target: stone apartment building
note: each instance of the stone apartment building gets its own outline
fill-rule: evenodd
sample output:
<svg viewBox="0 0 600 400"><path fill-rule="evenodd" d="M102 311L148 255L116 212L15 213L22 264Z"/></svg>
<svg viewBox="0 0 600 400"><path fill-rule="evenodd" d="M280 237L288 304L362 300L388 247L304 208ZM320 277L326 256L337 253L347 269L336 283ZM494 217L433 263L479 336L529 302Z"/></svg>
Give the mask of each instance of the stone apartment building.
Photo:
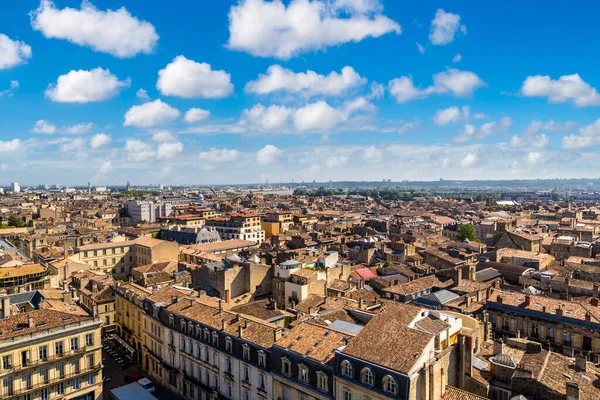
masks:
<svg viewBox="0 0 600 400"><path fill-rule="evenodd" d="M258 214L250 213L233 213L227 218L210 218L205 221L205 226L214 228L218 231L222 239L239 239L252 241L258 243L262 243L265 239L265 232L261 226L261 218Z"/></svg>
<svg viewBox="0 0 600 400"><path fill-rule="evenodd" d="M47 309L42 309L6 316L0 322L0 382L0 398L5 400L30 399L57 399L62 398L98 400L102 398L102 369L101 320L96 317Z"/></svg>

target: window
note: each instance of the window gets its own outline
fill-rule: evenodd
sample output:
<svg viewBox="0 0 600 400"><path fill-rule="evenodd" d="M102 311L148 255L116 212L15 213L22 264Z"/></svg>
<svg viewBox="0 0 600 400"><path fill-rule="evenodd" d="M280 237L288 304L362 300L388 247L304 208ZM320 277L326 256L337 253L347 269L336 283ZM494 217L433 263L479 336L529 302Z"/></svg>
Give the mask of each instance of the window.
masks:
<svg viewBox="0 0 600 400"><path fill-rule="evenodd" d="M63 378L65 374L65 367L64 363L59 363L56 368L58 376L61 378Z"/></svg>
<svg viewBox="0 0 600 400"><path fill-rule="evenodd" d="M259 366L264 367L266 366L266 355L264 351L260 350L258 353L258 362Z"/></svg>
<svg viewBox="0 0 600 400"><path fill-rule="evenodd" d="M12 378L5 378L3 381L3 394L6 395L11 396L14 394L13 389L13 382Z"/></svg>
<svg viewBox="0 0 600 400"><path fill-rule="evenodd" d="M80 388L80 385L79 378L77 377L72 380L72 385L71 385L74 390L75 390Z"/></svg>
<svg viewBox="0 0 600 400"><path fill-rule="evenodd" d="M232 362L230 358L227 358L226 361L226 371L231 374L232 370Z"/></svg>
<svg viewBox="0 0 600 400"><path fill-rule="evenodd" d="M64 383L62 382L57 384L56 389L57 394L60 395L64 394Z"/></svg>
<svg viewBox="0 0 600 400"><path fill-rule="evenodd" d="M219 379L218 375L214 375L213 378L213 388L218 389L219 387Z"/></svg>
<svg viewBox="0 0 600 400"><path fill-rule="evenodd" d="M266 380L265 375L264 373L260 373L259 380L259 389L263 390L264 392L265 388L265 382Z"/></svg>
<svg viewBox="0 0 600 400"><path fill-rule="evenodd" d="M204 361L207 363L211 362L210 361L210 356L209 349L206 347L205 346L204 353Z"/></svg>
<svg viewBox="0 0 600 400"><path fill-rule="evenodd" d="M7 355L2 357L2 365L3 369L8 369L12 368L12 355Z"/></svg>
<svg viewBox="0 0 600 400"><path fill-rule="evenodd" d="M326 391L328 390L327 383L327 374L326 376L323 372L319 371L318 373L317 371L317 381L318 389L322 391Z"/></svg>
<svg viewBox="0 0 600 400"><path fill-rule="evenodd" d="M353 377L353 368L351 363L347 360L343 360L341 363L341 373L345 376L351 378Z"/></svg>
<svg viewBox="0 0 600 400"><path fill-rule="evenodd" d="M32 385L32 381L30 372L25 374L23 374L22 378L23 382L23 386L24 385L26 389L30 389Z"/></svg>
<svg viewBox="0 0 600 400"><path fill-rule="evenodd" d="M250 382L250 368L246 365L244 365L243 370L243 380L247 382Z"/></svg>
<svg viewBox="0 0 600 400"><path fill-rule="evenodd" d="M77 337L74 337L70 339L70 345L71 351L77 351L79 348L79 342Z"/></svg>
<svg viewBox="0 0 600 400"><path fill-rule="evenodd" d="M45 388L40 391L41 395L41 400L48 400L49 395L48 394L48 388Z"/></svg>
<svg viewBox="0 0 600 400"><path fill-rule="evenodd" d="M290 375L291 373L291 365L290 361L286 358L285 357L281 359L282 363L282 374L286 375Z"/></svg>
<svg viewBox="0 0 600 400"><path fill-rule="evenodd" d="M218 334L215 332L213 332L212 337L212 342L213 346L218 346Z"/></svg>
<svg viewBox="0 0 600 400"><path fill-rule="evenodd" d="M207 342L209 341L209 331L206 327L203 332L204 332L204 341Z"/></svg>
<svg viewBox="0 0 600 400"><path fill-rule="evenodd" d="M48 347L46 346L41 346L38 348L39 358L41 360L46 360L48 357Z"/></svg>
<svg viewBox="0 0 600 400"><path fill-rule="evenodd" d="M230 400L232 397L232 385L229 383L227 383L227 396Z"/></svg>
<svg viewBox="0 0 600 400"><path fill-rule="evenodd" d="M308 381L308 369L307 367L303 365L299 365L299 370L298 379L303 382L307 383Z"/></svg>
<svg viewBox="0 0 600 400"><path fill-rule="evenodd" d="M219 354L216 352L214 352L213 355L213 365L217 367L219 366Z"/></svg>
<svg viewBox="0 0 600 400"><path fill-rule="evenodd" d="M226 351L231 353L232 351L232 339L229 337L228 336L225 340L225 345Z"/></svg>
<svg viewBox="0 0 600 400"><path fill-rule="evenodd" d="M40 381L44 383L48 383L49 381L49 373L47 368L42 368L39 373L40 377Z"/></svg>
<svg viewBox="0 0 600 400"><path fill-rule="evenodd" d="M80 365L79 360L73 360L72 362L72 366L71 371L75 373L79 373L80 371Z"/></svg>
<svg viewBox="0 0 600 400"><path fill-rule="evenodd" d="M397 387L395 379L388 375L386 375L383 379L383 389L384 391L389 393L396 394L396 387Z"/></svg>
<svg viewBox="0 0 600 400"><path fill-rule="evenodd" d="M61 341L55 343L55 351L56 355L61 356L63 355L63 342Z"/></svg>
<svg viewBox="0 0 600 400"><path fill-rule="evenodd" d="M361 375L362 375L362 383L367 384L365 385L373 386L374 382L374 376L370 368L364 368Z"/></svg>
<svg viewBox="0 0 600 400"><path fill-rule="evenodd" d="M94 341L93 338L93 334L86 334L85 337L85 342L86 346L92 346Z"/></svg>
<svg viewBox="0 0 600 400"><path fill-rule="evenodd" d="M87 365L90 369L91 368L94 366L94 354L92 353L93 354L89 354L86 356L87 360Z"/></svg>
<svg viewBox="0 0 600 400"><path fill-rule="evenodd" d="M244 344L243 347L243 359L248 360L250 359L250 347L246 344Z"/></svg>
<svg viewBox="0 0 600 400"><path fill-rule="evenodd" d="M180 346L180 351L185 353L186 349L186 342L184 337L182 335L180 342L181 343Z"/></svg>
<svg viewBox="0 0 600 400"><path fill-rule="evenodd" d="M87 381L89 385L95 384L94 383L94 374L90 373L89 375L88 373L88 377Z"/></svg>
<svg viewBox="0 0 600 400"><path fill-rule="evenodd" d="M344 389L343 392L343 400L352 400L352 394L348 389Z"/></svg>

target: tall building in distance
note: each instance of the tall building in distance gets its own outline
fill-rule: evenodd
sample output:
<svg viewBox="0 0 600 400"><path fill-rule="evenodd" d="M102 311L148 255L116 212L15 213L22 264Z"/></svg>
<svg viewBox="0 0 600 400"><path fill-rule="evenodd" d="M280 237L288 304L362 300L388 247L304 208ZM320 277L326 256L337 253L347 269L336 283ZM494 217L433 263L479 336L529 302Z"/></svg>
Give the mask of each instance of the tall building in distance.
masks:
<svg viewBox="0 0 600 400"><path fill-rule="evenodd" d="M14 193L20 193L21 189L19 183L15 181L11 183L11 191Z"/></svg>

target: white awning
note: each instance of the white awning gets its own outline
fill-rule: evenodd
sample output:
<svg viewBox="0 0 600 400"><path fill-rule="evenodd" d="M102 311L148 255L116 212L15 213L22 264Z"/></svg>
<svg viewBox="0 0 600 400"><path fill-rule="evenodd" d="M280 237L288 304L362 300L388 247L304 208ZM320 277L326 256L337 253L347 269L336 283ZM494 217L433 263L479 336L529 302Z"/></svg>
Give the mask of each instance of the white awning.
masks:
<svg viewBox="0 0 600 400"><path fill-rule="evenodd" d="M131 353L133 354L135 351L136 350L132 347L121 338L115 333L114 334L113 332L112 337L116 340L122 345Z"/></svg>

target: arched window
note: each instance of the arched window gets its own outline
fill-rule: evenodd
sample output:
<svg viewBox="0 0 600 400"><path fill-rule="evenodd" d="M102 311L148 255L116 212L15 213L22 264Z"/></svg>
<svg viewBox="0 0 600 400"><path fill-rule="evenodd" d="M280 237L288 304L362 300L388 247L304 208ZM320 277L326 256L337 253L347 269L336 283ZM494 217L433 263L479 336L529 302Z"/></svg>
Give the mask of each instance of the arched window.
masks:
<svg viewBox="0 0 600 400"><path fill-rule="evenodd" d="M351 363L347 360L343 360L341 363L341 373L345 376L352 378L353 376L353 368Z"/></svg>
<svg viewBox="0 0 600 400"><path fill-rule="evenodd" d="M365 367L361 372L361 377L362 383L371 386L373 386L374 382L374 377L373 373L370 368Z"/></svg>
<svg viewBox="0 0 600 400"><path fill-rule="evenodd" d="M388 375L386 375L383 379L383 389L384 391L389 393L396 394L397 387L396 382L394 378Z"/></svg>

